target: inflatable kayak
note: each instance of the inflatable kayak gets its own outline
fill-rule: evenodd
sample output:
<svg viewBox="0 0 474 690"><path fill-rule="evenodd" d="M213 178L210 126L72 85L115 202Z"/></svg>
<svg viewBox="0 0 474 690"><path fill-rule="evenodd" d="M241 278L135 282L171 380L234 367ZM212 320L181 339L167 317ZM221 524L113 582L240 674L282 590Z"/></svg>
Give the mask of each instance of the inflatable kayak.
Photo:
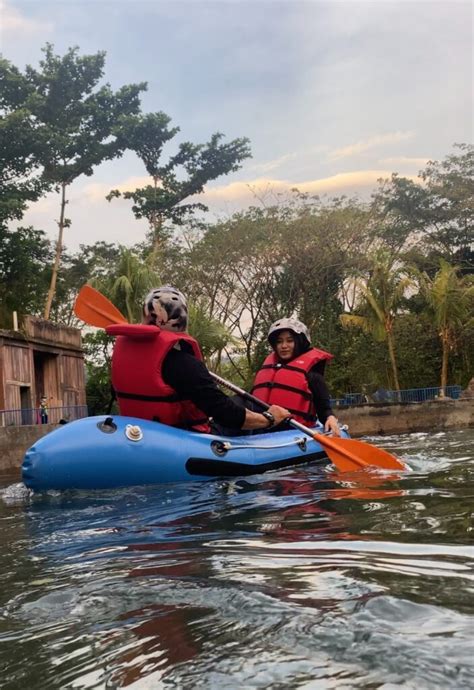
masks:
<svg viewBox="0 0 474 690"><path fill-rule="evenodd" d="M250 475L315 461L327 463L328 459L321 445L307 435L295 430L244 436L228 437L191 432L145 420L121 416L96 416L78 420L62 426L38 440L26 453L22 469L23 481L27 487L37 491L53 489L99 489L138 485Z"/></svg>

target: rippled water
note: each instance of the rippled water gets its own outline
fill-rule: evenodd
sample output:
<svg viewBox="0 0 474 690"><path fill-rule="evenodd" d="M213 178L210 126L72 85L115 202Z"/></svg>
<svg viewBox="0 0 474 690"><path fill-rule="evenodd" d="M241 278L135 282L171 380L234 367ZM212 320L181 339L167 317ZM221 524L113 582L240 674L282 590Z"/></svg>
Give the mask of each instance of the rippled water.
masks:
<svg viewBox="0 0 474 690"><path fill-rule="evenodd" d="M466 688L474 686L472 512L474 481L474 430L431 435L421 434L370 439L405 458L415 471L399 479L365 473L343 477L311 466L239 480L181 484L105 492L22 497L19 484L0 488L0 685L4 690L46 688L359 688Z"/></svg>

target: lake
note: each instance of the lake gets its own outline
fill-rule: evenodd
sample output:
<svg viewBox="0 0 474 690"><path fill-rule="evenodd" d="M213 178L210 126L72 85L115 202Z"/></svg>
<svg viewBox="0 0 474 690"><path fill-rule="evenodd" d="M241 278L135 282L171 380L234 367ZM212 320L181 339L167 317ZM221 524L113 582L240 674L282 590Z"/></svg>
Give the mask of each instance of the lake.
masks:
<svg viewBox="0 0 474 690"><path fill-rule="evenodd" d="M400 478L361 471L351 476L312 466L232 480L188 483L96 492L27 495L22 485L5 482L0 487L0 685L3 690L47 688L305 688L472 688L474 684L474 568L472 520L474 485L474 430L366 439L406 459L414 471Z"/></svg>

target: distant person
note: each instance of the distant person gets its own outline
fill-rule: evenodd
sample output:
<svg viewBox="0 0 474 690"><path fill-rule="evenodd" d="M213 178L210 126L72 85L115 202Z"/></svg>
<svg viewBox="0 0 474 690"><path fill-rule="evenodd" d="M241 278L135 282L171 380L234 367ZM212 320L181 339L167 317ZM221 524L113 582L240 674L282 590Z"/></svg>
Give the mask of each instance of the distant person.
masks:
<svg viewBox="0 0 474 690"><path fill-rule="evenodd" d="M337 436L341 436L338 421L331 408L330 397L323 375L326 362L333 358L331 354L311 346L308 329L303 323L295 318L281 318L272 324L268 333L268 339L273 351L265 360L254 381L252 392L255 396L272 405L280 405L289 410L293 419L311 427L316 424L317 418L324 426L325 430Z"/></svg>
<svg viewBox="0 0 474 690"><path fill-rule="evenodd" d="M48 424L48 416L49 412L48 408L47 397L43 395L40 399L39 409L40 421L41 424Z"/></svg>
<svg viewBox="0 0 474 690"><path fill-rule="evenodd" d="M200 432L211 432L210 417L219 425L226 428L249 430L269 428L280 423L291 414L279 405L272 405L267 412L255 412L244 408L236 403L218 388L205 365L197 341L186 333L188 317L186 299L180 291L170 285L151 290L145 300L142 325L120 324L107 327L107 333L117 336L112 359L112 383L115 390L121 414L160 422L172 426Z"/></svg>

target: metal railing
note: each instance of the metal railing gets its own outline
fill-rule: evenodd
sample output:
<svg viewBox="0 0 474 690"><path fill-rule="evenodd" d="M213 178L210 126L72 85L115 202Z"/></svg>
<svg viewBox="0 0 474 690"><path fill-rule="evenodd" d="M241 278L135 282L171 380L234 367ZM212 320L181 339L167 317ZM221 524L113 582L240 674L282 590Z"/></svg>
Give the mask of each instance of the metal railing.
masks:
<svg viewBox="0 0 474 690"><path fill-rule="evenodd" d="M422 388L404 389L400 391L380 389L370 395L362 393L346 393L343 398L332 399L330 403L334 406L354 406L375 403L395 404L400 402L404 403L417 402L425 402L442 397L442 387L428 387ZM444 397L455 399L459 399L462 389L460 385L445 386L444 393Z"/></svg>
<svg viewBox="0 0 474 690"><path fill-rule="evenodd" d="M88 416L88 409L86 405L67 406L51 407L48 410L47 417L41 415L41 411L37 408L26 408L20 409L0 410L0 427L11 426L18 426L44 424L58 424L61 422L68 422Z"/></svg>

